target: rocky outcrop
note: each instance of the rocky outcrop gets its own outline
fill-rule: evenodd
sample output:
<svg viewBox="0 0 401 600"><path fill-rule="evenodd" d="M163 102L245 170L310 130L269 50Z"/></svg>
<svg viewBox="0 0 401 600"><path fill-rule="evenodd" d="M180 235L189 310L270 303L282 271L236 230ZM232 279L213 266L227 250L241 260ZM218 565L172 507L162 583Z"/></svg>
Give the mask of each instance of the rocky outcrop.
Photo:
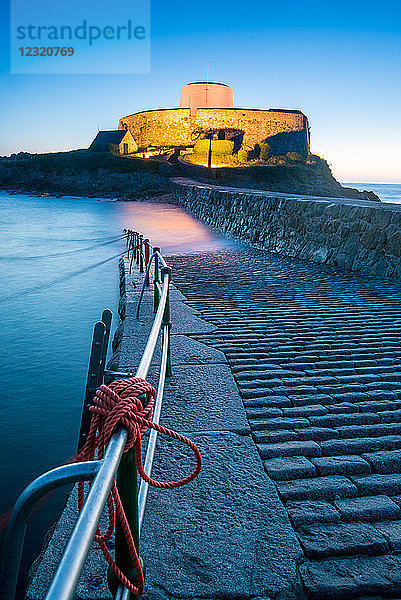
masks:
<svg viewBox="0 0 401 600"><path fill-rule="evenodd" d="M160 172L160 164L155 161L128 158L107 153L94 153L83 150L69 152L33 155L25 153L8 157L0 157L0 189L13 193L48 194L57 196L66 195L108 198L127 200L136 200L155 196L168 190L168 174Z"/></svg>
<svg viewBox="0 0 401 600"><path fill-rule="evenodd" d="M270 251L303 258L381 277L401 277L401 206L362 200L300 196L263 191L238 189L199 183L185 179L173 179L172 188L178 202L194 216L220 231L228 233L238 238Z"/></svg>
<svg viewBox="0 0 401 600"><path fill-rule="evenodd" d="M327 197L340 197L374 201L380 202L380 198L371 191L360 191L354 188L344 187L335 179L327 162L316 155L311 155L308 162L290 159L287 155L274 157L269 160L278 159L275 165L251 163L246 165L222 166L210 169L204 166L190 163L187 157L172 159L175 164L176 176L186 177L207 183L221 185L293 194L303 194Z"/></svg>

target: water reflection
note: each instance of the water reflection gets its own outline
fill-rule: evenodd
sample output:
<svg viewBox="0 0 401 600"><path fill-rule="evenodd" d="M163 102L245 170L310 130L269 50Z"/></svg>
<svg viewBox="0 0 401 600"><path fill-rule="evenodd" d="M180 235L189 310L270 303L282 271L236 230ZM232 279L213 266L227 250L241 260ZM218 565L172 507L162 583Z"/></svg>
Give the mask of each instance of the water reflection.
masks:
<svg viewBox="0 0 401 600"><path fill-rule="evenodd" d="M124 226L139 232L144 232L150 239L152 243L159 246L166 255L194 252L217 251L233 247L238 247L238 242L218 234L193 218L181 208L173 205L142 203L121 203L120 211Z"/></svg>

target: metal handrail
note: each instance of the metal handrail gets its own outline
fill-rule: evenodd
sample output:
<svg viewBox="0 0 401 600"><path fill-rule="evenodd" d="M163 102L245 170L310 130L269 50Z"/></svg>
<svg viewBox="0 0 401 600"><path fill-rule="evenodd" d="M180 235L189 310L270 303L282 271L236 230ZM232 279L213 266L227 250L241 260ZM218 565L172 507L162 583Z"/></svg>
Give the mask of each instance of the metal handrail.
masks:
<svg viewBox="0 0 401 600"><path fill-rule="evenodd" d="M168 336L164 336L163 343L162 357L159 378L156 400L152 420L154 423L159 424L167 368L168 356L168 345L169 343ZM139 536L141 532L144 518L149 485L146 481L142 480L141 483L138 496L138 520ZM153 463L158 435L158 431L151 429L144 466L144 471L149 475L152 471ZM120 584L115 595L115 600L129 600L130 594L129 590Z"/></svg>
<svg viewBox="0 0 401 600"><path fill-rule="evenodd" d="M111 437L100 468L94 479L62 557L45 598L57 600L70 600L73 596L81 574L103 512L123 454L128 434L127 429L121 428Z"/></svg>
<svg viewBox="0 0 401 600"><path fill-rule="evenodd" d="M19 570L25 538L27 523L37 502L47 494L58 487L76 482L92 480L100 468L100 461L88 461L88 462L65 465L52 470L35 479L20 495L11 513L4 545L7 550L5 554L1 588L6 599L14 597L18 579Z"/></svg>
<svg viewBox="0 0 401 600"><path fill-rule="evenodd" d="M160 252L161 251L156 251L156 253L158 256L164 267L168 267L168 266L164 258Z"/></svg>
<svg viewBox="0 0 401 600"><path fill-rule="evenodd" d="M147 283L149 276L152 263L157 254L153 252L148 263L145 273L145 275L139 298L137 307L136 316L137 320L139 318L140 310L141 305Z"/></svg>
<svg viewBox="0 0 401 600"><path fill-rule="evenodd" d="M154 424L159 424L161 409L166 377L169 340L167 334L163 340L162 358L161 363L158 386L156 400L152 420ZM152 429L150 433L145 461L144 464L144 471L148 474L152 472L153 462L158 434L157 430ZM138 497L139 534L141 531L144 517L146 502L149 486L148 482L142 479Z"/></svg>
<svg viewBox="0 0 401 600"><path fill-rule="evenodd" d="M128 433L122 426L112 437L102 461L102 467L93 481L92 485L66 548L64 552L47 594L44 600L70 600L73 595L96 532L97 527L104 509L123 454ZM170 277L167 273L163 283L163 291L160 302L148 340L138 368L136 372L136 377L145 379L147 375L155 349L162 322L168 295Z"/></svg>
<svg viewBox="0 0 401 600"><path fill-rule="evenodd" d="M22 492L11 514L7 537L13 542L10 547L13 551L7 553L7 561L4 568L3 588L6 600L14 600L27 520L30 513L26 507L32 507L49 490L64 484L82 481L93 480L78 518L48 590L45 600L71 600L76 588L114 481L123 455L128 433L122 426L112 435L102 460L67 465L46 473L35 480ZM163 333L162 358L153 421L158 424L163 396L166 376L171 375L169 289L171 277L171 272L160 253L153 250L153 254L163 261L161 295L155 284L155 299L157 294L157 309L150 334L135 376L145 380L155 351L160 329ZM138 496L138 532L142 526L148 490L148 483L142 481ZM157 432L151 430L145 462L146 471L150 476L157 438ZM120 586L116 595L120 595L129 591ZM128 231L128 245L134 239ZM146 265L149 271L152 260Z"/></svg>

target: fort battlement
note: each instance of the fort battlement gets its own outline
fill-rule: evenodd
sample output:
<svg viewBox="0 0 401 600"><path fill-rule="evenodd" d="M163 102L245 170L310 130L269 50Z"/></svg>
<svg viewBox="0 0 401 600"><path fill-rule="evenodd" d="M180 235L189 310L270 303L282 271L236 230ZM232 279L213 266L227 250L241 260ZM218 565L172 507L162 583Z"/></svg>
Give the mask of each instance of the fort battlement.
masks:
<svg viewBox="0 0 401 600"><path fill-rule="evenodd" d="M149 146L161 147L166 146L189 146L194 144L197 139L211 129L236 129L244 132L243 147L252 148L268 138L282 133L303 132L302 136L297 135L292 150L304 153L309 150L309 126L307 117L299 110L237 108L229 106L227 98L222 98L221 103L226 102L225 106L209 106L205 100L202 104L199 99L199 89L196 87L196 97L185 98L188 107L143 111L121 118L119 122L119 129L127 129L132 135L138 147L143 148ZM213 96L213 104L219 101L219 97Z"/></svg>
<svg viewBox="0 0 401 600"><path fill-rule="evenodd" d="M193 144L199 135L200 130L223 128L231 128L240 129L245 132L243 144L251 147L269 137L283 132L304 131L306 144L308 137L308 119L301 111L267 110L232 108L198 108L195 115L191 115L191 109L177 108L145 111L121 118L119 122L119 129L128 129L139 147L151 146L183 146Z"/></svg>

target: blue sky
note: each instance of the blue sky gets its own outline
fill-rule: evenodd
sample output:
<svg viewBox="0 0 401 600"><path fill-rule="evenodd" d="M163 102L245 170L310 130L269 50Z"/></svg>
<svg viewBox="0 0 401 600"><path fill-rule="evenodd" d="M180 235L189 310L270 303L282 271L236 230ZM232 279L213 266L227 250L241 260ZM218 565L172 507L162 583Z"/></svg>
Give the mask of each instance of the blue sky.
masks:
<svg viewBox="0 0 401 600"><path fill-rule="evenodd" d="M309 116L312 136L312 150L328 160L337 178L344 181L401 182L401 2L393 0L377 2L354 0L330 2L319 0L275 2L255 0L251 3L222 0L195 2L152 0L152 39L151 72L144 75L11 75L9 71L9 9L2 0L0 11L1 56L0 61L0 155L22 150L35 152L64 150L88 146L99 126L104 129L117 127L118 117L148 108L174 107L179 104L180 85L205 78L208 65L212 80L228 83L234 88L235 106L262 108L299 108ZM93 4L93 0L82 0L82 5Z"/></svg>

